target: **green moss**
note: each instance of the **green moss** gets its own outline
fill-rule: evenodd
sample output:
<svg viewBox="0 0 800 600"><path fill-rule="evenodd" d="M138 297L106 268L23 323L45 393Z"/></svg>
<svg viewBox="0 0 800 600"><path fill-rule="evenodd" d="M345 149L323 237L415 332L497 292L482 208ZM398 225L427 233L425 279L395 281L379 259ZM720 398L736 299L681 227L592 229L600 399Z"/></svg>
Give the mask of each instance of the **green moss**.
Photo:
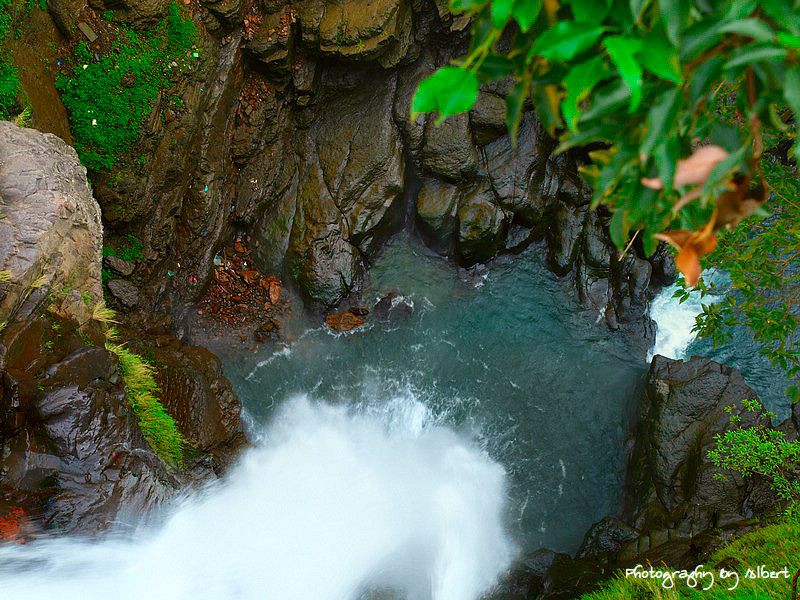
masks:
<svg viewBox="0 0 800 600"><path fill-rule="evenodd" d="M16 108L18 108L18 94L20 87L20 81L18 75L17 69L10 65L0 62L0 119L7 120L14 114Z"/></svg>
<svg viewBox="0 0 800 600"><path fill-rule="evenodd" d="M195 26L189 19L183 17L177 5L172 4L167 19L152 31L141 34L123 28L108 53L96 59L83 41L74 48L72 67L57 77L56 86L69 113L76 149L84 165L95 171L109 171L115 166L119 157L129 151L140 136L144 121L151 111L161 89L167 86L166 68L170 61L191 46L196 36Z"/></svg>
<svg viewBox="0 0 800 600"><path fill-rule="evenodd" d="M158 398L159 390L153 374L153 367L140 356L121 345L108 342L106 348L118 356L122 375L127 390L128 402L137 417L140 428L146 440L160 458L170 466L179 467L183 462L183 449L186 443L174 420L165 410Z"/></svg>
<svg viewBox="0 0 800 600"><path fill-rule="evenodd" d="M687 587L684 582L677 580L674 589L664 589L659 580L625 578L623 573L599 590L582 596L581 600L755 600L785 600L790 597L791 577L798 566L797 559L800 555L800 519L794 514L786 514L779 521L746 534L715 553L705 564L705 570L715 572L714 585L707 591ZM777 572L788 566L790 578L745 578L748 568L756 569L763 564L768 570ZM739 576L739 585L733 590L728 590L736 580L732 577L721 580L717 569L710 568L726 560L728 570L735 569Z"/></svg>
<svg viewBox="0 0 800 600"><path fill-rule="evenodd" d="M116 249L110 246L103 246L102 251L102 256L111 256L119 258L123 260L130 261L139 260L143 258L143 244L135 235L131 234L126 235L127 244L121 245Z"/></svg>

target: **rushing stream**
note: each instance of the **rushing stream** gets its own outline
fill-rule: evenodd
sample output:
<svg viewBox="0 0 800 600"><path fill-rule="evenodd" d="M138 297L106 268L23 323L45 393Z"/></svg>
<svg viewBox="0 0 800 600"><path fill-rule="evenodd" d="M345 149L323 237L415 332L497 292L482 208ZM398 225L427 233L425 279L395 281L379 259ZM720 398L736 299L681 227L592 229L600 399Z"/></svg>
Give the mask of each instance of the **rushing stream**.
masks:
<svg viewBox="0 0 800 600"><path fill-rule="evenodd" d="M645 364L628 350L626 342L573 303L563 283L548 272L534 250L478 277L463 275L404 236L396 239L371 271L369 299L395 288L414 308L405 318L382 322L373 319L361 330L337 336L315 323L306 323L287 347L264 346L258 353L223 353L226 370L244 404L256 447L246 453L226 479L168 509L162 522L93 542L70 539L41 540L23 547L0 547L0 598L58 599L115 598L330 600L374 599L376 590L391 590L405 600L477 600L519 553L543 546L574 552L589 524L617 509L621 490L624 438Z"/></svg>

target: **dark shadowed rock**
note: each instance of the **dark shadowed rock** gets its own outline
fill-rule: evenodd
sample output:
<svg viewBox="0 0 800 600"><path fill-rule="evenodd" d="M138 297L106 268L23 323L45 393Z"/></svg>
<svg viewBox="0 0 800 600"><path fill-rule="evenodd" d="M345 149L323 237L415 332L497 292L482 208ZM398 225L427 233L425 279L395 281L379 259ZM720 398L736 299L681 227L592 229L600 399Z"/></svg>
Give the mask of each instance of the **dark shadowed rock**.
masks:
<svg viewBox="0 0 800 600"><path fill-rule="evenodd" d="M504 238L508 220L502 209L494 201L493 192L486 181L476 188L468 192L459 200L458 219L459 223L457 247L460 262L465 266L470 266L478 262L485 261L493 257L501 245Z"/></svg>
<svg viewBox="0 0 800 600"><path fill-rule="evenodd" d="M111 269L114 272L125 277L130 277L134 270L135 266L132 262L112 256L106 256L103 260L104 265Z"/></svg>
<svg viewBox="0 0 800 600"><path fill-rule="evenodd" d="M506 130L506 104L503 98L492 93L480 92L474 107L469 113L471 128L474 141L476 145L481 146L491 142L505 134Z"/></svg>
<svg viewBox="0 0 800 600"><path fill-rule="evenodd" d="M137 306L139 302L139 293L137 287L128 281L123 279L113 279L108 282L107 286L113 297L121 303L124 307L131 308Z"/></svg>
<svg viewBox="0 0 800 600"><path fill-rule="evenodd" d="M435 125L433 121L429 120L425 128L424 141L421 152L421 162L424 169L434 174L445 178L454 181L473 175L477 170L478 158L477 153L472 141L468 116L464 113L447 119L440 125Z"/></svg>
<svg viewBox="0 0 800 600"><path fill-rule="evenodd" d="M380 299L373 308L373 315L377 320L384 321L390 321L403 320L409 318L413 313L413 303L408 299L394 292L390 292Z"/></svg>

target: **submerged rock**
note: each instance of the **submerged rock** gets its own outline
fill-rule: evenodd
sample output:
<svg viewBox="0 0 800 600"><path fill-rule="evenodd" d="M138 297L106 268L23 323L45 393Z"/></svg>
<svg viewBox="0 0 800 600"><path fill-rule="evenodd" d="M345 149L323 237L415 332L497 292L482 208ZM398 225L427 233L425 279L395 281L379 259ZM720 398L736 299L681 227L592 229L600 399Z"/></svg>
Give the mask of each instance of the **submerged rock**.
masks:
<svg viewBox="0 0 800 600"><path fill-rule="evenodd" d="M356 315L349 311L343 311L326 315L325 320L326 323L331 330L338 332L348 331L359 327L365 323L365 320L361 317Z"/></svg>

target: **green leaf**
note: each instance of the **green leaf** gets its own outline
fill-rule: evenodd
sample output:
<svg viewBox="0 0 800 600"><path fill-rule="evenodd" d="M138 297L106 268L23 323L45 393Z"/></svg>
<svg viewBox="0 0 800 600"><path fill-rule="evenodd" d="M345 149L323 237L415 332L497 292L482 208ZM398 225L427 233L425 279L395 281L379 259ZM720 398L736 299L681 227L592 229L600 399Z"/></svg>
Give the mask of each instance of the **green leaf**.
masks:
<svg viewBox="0 0 800 600"><path fill-rule="evenodd" d="M800 66L794 65L786 70L786 73L783 90L783 95L787 103L791 108L797 119L800 114Z"/></svg>
<svg viewBox="0 0 800 600"><path fill-rule="evenodd" d="M523 106L529 92L529 84L527 80L523 80L516 84L509 95L505 97L506 107L506 114L507 126L513 145L516 146L517 136L523 110Z"/></svg>
<svg viewBox="0 0 800 600"><path fill-rule="evenodd" d="M511 15L512 8L514 4L514 0L492 0L491 5L491 14L492 26L496 29L502 29L505 25Z"/></svg>
<svg viewBox="0 0 800 600"><path fill-rule="evenodd" d="M721 33L734 33L749 37L761 42L765 42L774 41L775 35L768 25L756 18L750 18L746 19L738 20L722 25L719 30Z"/></svg>
<svg viewBox="0 0 800 600"><path fill-rule="evenodd" d="M717 16L712 16L689 27L683 34L683 42L680 48L680 56L682 61L690 60L711 47L719 41L721 37L720 29L722 25Z"/></svg>
<svg viewBox="0 0 800 600"><path fill-rule="evenodd" d="M588 128L582 129L574 133L568 132L561 137L561 142L554 152L554 156L560 154L571 148L599 141L608 141L614 138L620 128L613 124L600 124Z"/></svg>
<svg viewBox="0 0 800 600"><path fill-rule="evenodd" d="M412 101L411 119L415 119L420 113L426 112L439 111L440 116L437 120L437 124L441 123L447 116L467 111L474 105L478 92L478 79L473 73L456 67L443 67L431 76L423 80L419 86Z"/></svg>
<svg viewBox="0 0 800 600"><path fill-rule="evenodd" d="M486 57L482 62L476 72L480 80L487 82L502 78L515 72L515 65L513 61L504 56L492 54Z"/></svg>
<svg viewBox="0 0 800 600"><path fill-rule="evenodd" d="M536 40L531 50L531 55L540 55L555 61L567 61L591 47L603 33L604 28L590 23L571 21L560 21L543 32Z"/></svg>
<svg viewBox="0 0 800 600"><path fill-rule="evenodd" d="M532 97L534 104L537 108L537 113L542 122L546 130L551 136L555 136L555 130L563 126L561 118L558 100L553 93L558 90L555 85L546 83L533 86Z"/></svg>
<svg viewBox="0 0 800 600"><path fill-rule="evenodd" d="M680 152L680 148L677 138L670 137L656 147L654 153L657 170L665 190L671 190L673 186L674 175Z"/></svg>
<svg viewBox="0 0 800 600"><path fill-rule="evenodd" d="M720 76L724 57L720 56L716 56L698 66L689 84L689 107L694 108L695 104L705 96L710 93L711 84Z"/></svg>
<svg viewBox="0 0 800 600"><path fill-rule="evenodd" d="M614 213L609 226L609 231L611 239L617 249L622 249L627 240L628 228L626 225L625 212L623 208L617 208Z"/></svg>
<svg viewBox="0 0 800 600"><path fill-rule="evenodd" d="M564 79L564 84L567 89L567 95L562 103L562 110L567 126L575 131L579 114L578 106L591 92L595 85L607 77L609 73L602 56L596 56L573 67Z"/></svg>
<svg viewBox="0 0 800 600"><path fill-rule="evenodd" d="M542 4L542 0L515 0L512 10L512 15L519 25L523 33L527 33L538 17Z"/></svg>
<svg viewBox="0 0 800 600"><path fill-rule="evenodd" d="M629 89L631 95L629 112L631 112L637 108L641 100L642 70L635 57L636 52L641 51L642 44L640 40L615 36L604 38L604 45L608 51L622 78Z"/></svg>
<svg viewBox="0 0 800 600"><path fill-rule="evenodd" d="M607 15L611 6L611 0L569 0L569 5L576 20L595 23L601 23Z"/></svg>
<svg viewBox="0 0 800 600"><path fill-rule="evenodd" d="M779 41L784 47L791 48L800 48L800 36L790 34L783 32L778 32L777 37Z"/></svg>
<svg viewBox="0 0 800 600"><path fill-rule="evenodd" d="M749 45L740 49L735 53L735 57L728 61L723 65L723 69L730 69L739 66L775 58L781 59L785 58L787 54L787 49L773 46L759 46Z"/></svg>
<svg viewBox="0 0 800 600"><path fill-rule="evenodd" d="M616 79L615 81L605 84L596 90L592 96L592 105L579 117L579 122L587 122L615 111L629 101L630 95L630 91L627 86L623 81Z"/></svg>
<svg viewBox="0 0 800 600"><path fill-rule="evenodd" d="M643 228L641 237L643 245L644 253L646 257L650 257L654 254L658 247L659 240L658 240L651 234L645 229Z"/></svg>
<svg viewBox="0 0 800 600"><path fill-rule="evenodd" d="M486 0L449 0L449 6L452 13L459 13L468 11L477 10L486 3Z"/></svg>
<svg viewBox="0 0 800 600"><path fill-rule="evenodd" d="M787 0L759 0L760 7L764 9L766 13L783 27L795 35L800 35L800 15L797 11L797 9L793 10L789 6Z"/></svg>
<svg viewBox="0 0 800 600"><path fill-rule="evenodd" d="M669 38L675 47L681 47L681 32L684 25L688 19L690 6L689 0L659 0L660 12Z"/></svg>
<svg viewBox="0 0 800 600"><path fill-rule="evenodd" d="M681 67L678 54L674 47L662 37L650 36L644 40L643 49L637 56L642 65L648 70L663 79L677 83L682 83L682 78Z"/></svg>
<svg viewBox="0 0 800 600"><path fill-rule="evenodd" d="M652 150L660 140L669 133L675 123L680 105L681 94L679 88L673 88L663 93L654 103L648 112L647 121L647 133L639 149L639 156L642 163L646 162Z"/></svg>

